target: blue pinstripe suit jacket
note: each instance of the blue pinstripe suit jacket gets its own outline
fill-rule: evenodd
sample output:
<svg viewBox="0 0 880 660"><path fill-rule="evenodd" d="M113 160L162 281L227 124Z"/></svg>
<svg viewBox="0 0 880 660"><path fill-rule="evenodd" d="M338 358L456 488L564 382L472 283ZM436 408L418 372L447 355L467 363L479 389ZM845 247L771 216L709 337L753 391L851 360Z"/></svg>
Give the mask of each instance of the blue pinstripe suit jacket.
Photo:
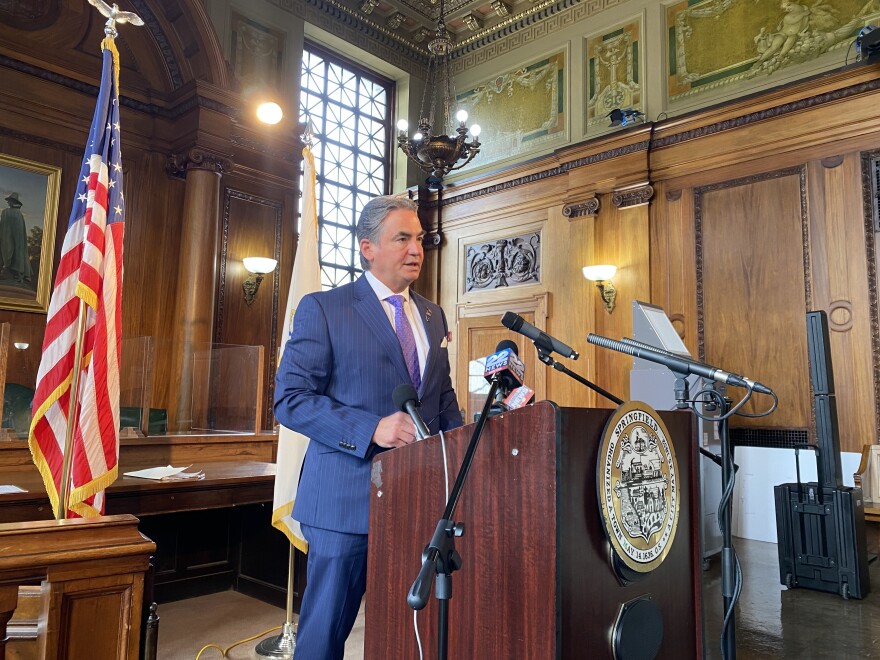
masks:
<svg viewBox="0 0 880 660"><path fill-rule="evenodd" d="M353 283L304 297L296 311L293 332L286 346L276 376L274 415L280 423L310 438L292 516L303 524L341 532L367 534L368 528L371 460L379 448L370 441L380 419L397 411L391 397L395 386L410 381L399 341L382 306L364 275ZM441 345L448 333L446 317L440 307L412 292L412 299L425 326L429 347L419 395L422 402L421 413L432 433L461 426L462 420L451 380L447 347Z"/></svg>

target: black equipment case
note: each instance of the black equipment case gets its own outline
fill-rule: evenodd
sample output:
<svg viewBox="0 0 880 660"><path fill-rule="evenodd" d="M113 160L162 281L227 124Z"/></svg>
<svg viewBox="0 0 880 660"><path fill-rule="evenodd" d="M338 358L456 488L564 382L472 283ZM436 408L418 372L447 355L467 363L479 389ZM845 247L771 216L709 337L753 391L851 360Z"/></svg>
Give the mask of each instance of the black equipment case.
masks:
<svg viewBox="0 0 880 660"><path fill-rule="evenodd" d="M839 594L844 598L862 598L870 592L862 489L843 487L837 412L835 400L826 314L820 311L807 313L807 325L811 372L814 394L818 445L802 445L795 447L797 467L797 483L780 484L774 488L777 525L780 581L789 588L802 587ZM818 483L801 483L798 451L802 448L816 450Z"/></svg>
<svg viewBox="0 0 880 660"><path fill-rule="evenodd" d="M789 588L802 587L839 594L844 598L863 598L870 592L862 492L860 488L838 487L824 487L816 483L801 484L799 478L797 483L780 484L774 488L777 524L780 582Z"/></svg>

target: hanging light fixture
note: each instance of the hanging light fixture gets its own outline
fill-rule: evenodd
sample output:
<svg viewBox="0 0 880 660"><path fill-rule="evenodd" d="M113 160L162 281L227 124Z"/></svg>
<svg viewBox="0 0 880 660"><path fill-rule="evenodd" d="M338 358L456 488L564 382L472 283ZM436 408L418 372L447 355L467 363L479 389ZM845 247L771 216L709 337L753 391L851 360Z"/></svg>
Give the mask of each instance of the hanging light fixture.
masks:
<svg viewBox="0 0 880 660"><path fill-rule="evenodd" d="M436 36L428 43L429 59L427 75L420 109L418 131L409 138L407 120L401 119L398 123L398 144L407 157L429 175L426 181L429 188L441 189L443 177L451 171L459 169L470 162L479 151L481 146L478 137L481 129L477 123L467 128L468 113L462 109L455 114L457 126L453 126L449 107L454 97L454 84L450 64L450 56L452 48L452 38L444 23L444 0L440 0L440 11ZM443 95L440 99L442 105L438 134L433 134L439 93ZM473 138L470 142L466 141L469 131Z"/></svg>

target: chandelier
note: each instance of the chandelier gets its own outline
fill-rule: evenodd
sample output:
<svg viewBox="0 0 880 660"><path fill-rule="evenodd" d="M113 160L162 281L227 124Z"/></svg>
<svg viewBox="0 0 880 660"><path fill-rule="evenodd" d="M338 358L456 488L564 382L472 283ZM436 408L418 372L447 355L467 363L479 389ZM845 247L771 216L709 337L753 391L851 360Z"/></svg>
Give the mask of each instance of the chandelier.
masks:
<svg viewBox="0 0 880 660"><path fill-rule="evenodd" d="M468 113L462 109L455 114L457 126L453 126L450 114L450 105L454 95L454 83L450 66L450 55L452 48L452 38L444 24L444 2L441 0L438 27L434 38L428 43L429 61L419 116L418 131L409 138L407 120L401 119L398 123L398 145L408 158L429 175L426 181L429 188L440 189L445 175L468 164L480 150L479 134L481 129L477 123L467 128ZM442 110L440 132L434 134L435 114L438 104L438 94L441 95ZM468 143L467 138L469 129L473 139Z"/></svg>

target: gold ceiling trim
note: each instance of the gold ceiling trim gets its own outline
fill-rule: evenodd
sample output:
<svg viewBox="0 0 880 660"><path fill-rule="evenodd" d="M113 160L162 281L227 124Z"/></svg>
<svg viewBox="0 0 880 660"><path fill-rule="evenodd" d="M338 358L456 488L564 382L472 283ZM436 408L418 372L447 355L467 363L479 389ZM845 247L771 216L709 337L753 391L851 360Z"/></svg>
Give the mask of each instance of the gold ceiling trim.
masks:
<svg viewBox="0 0 880 660"><path fill-rule="evenodd" d="M332 7L346 14L359 23L369 27L386 36L391 38L418 53L426 58L430 56L426 48L421 47L363 15L357 13L347 6L342 4L336 0L321 0L324 4Z"/></svg>
<svg viewBox="0 0 880 660"><path fill-rule="evenodd" d="M517 22L527 16L541 11L546 8L558 3L560 0L544 0L544 1L534 5L527 10L513 16L509 16L502 21L488 28L483 29L454 44L454 49L457 50L496 32L498 32L510 25Z"/></svg>

